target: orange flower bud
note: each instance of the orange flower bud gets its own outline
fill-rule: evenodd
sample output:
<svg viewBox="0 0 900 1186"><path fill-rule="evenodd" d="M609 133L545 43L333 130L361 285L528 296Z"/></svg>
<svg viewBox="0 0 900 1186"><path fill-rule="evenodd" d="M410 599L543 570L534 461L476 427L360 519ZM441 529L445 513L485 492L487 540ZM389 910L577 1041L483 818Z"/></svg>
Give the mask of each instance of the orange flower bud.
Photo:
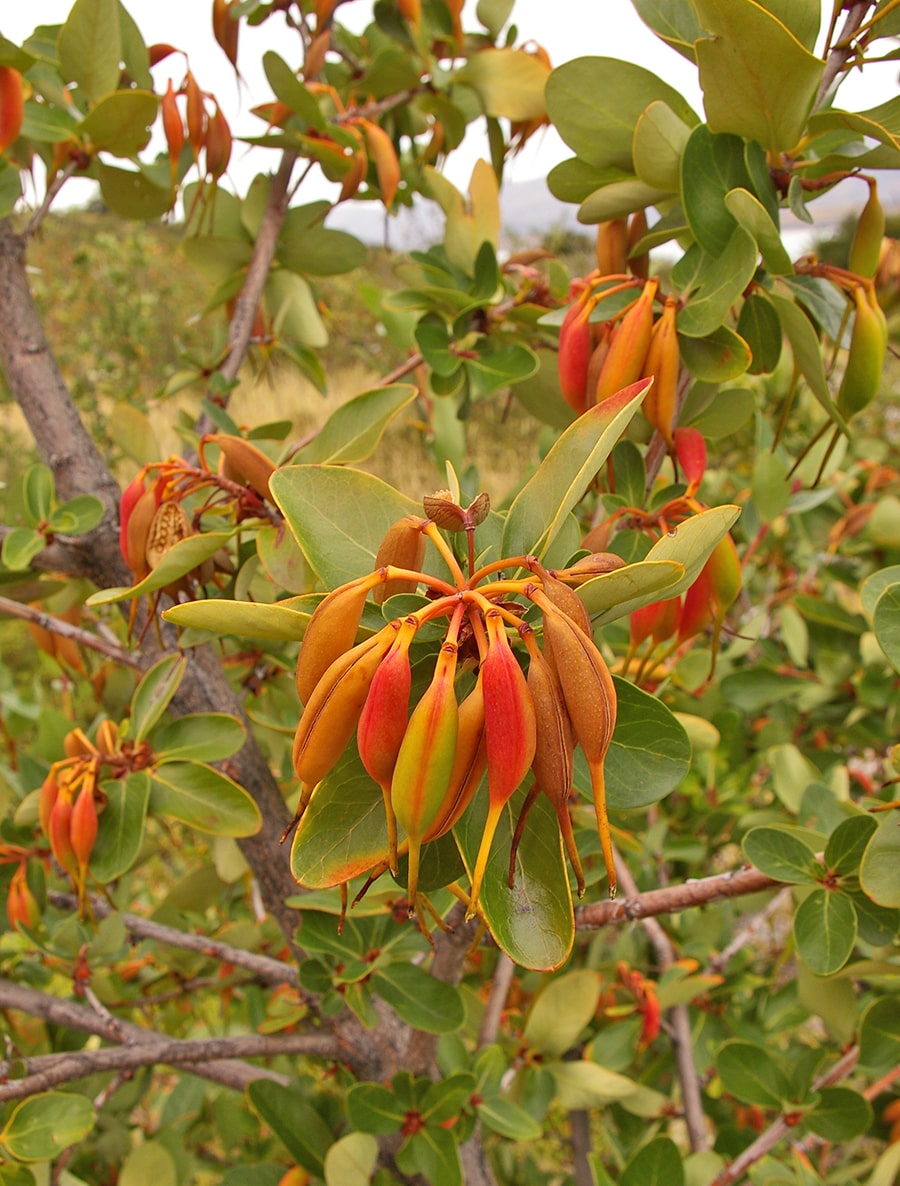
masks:
<svg viewBox="0 0 900 1186"><path fill-rule="evenodd" d="M23 861L16 869L10 882L6 906L7 917L10 925L14 930L22 927L32 930L38 925L41 915L40 907L27 882L27 865Z"/></svg>

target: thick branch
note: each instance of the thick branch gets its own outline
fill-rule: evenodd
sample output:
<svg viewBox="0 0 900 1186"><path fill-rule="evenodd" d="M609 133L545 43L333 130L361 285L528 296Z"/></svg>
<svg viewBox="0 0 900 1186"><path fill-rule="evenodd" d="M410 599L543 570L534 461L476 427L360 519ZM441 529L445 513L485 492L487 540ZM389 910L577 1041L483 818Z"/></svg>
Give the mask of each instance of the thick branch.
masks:
<svg viewBox="0 0 900 1186"><path fill-rule="evenodd" d="M187 1066L250 1057L270 1058L285 1055L303 1055L331 1059L339 1058L339 1047L334 1038L326 1034L284 1034L274 1036L255 1034L193 1040L163 1039L144 1044L134 1044L111 1049L87 1050L40 1056L24 1060L26 1076L0 1084L0 1101L24 1098L63 1084L108 1071L122 1072L153 1065Z"/></svg>
<svg viewBox="0 0 900 1186"><path fill-rule="evenodd" d="M579 907L575 911L576 928L583 930L598 929L611 923L638 921L646 917L675 912L716 901L781 888L782 884L752 868L746 867L739 870L640 893L632 897L603 901Z"/></svg>
<svg viewBox="0 0 900 1186"><path fill-rule="evenodd" d="M97 1035L109 1041L139 1045L145 1049L165 1043L170 1040L155 1031L121 1019L115 1019L112 1023L92 1009L0 979L0 1009L20 1011L63 1028ZM267 1078L287 1086L287 1077L266 1069L235 1061L209 1062L199 1059L182 1065L182 1069L197 1076L242 1091L254 1079ZM0 1073L9 1074L9 1068L0 1063ZM31 1088L26 1094L41 1088Z"/></svg>
<svg viewBox="0 0 900 1186"><path fill-rule="evenodd" d="M136 656L113 642L46 612L8 598L0 596L0 615L8 615L34 624L49 632L72 640L79 644L114 660L121 665L139 668L140 664Z"/></svg>

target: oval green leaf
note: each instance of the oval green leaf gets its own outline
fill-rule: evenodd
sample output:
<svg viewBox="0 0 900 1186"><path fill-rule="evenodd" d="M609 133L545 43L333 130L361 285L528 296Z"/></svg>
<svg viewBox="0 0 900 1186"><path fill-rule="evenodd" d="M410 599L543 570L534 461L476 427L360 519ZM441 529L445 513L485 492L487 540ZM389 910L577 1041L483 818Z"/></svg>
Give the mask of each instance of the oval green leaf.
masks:
<svg viewBox="0 0 900 1186"><path fill-rule="evenodd" d="M884 907L900 907L900 878L897 873L900 868L900 816L896 810L886 814L868 843L860 864L860 886L874 902Z"/></svg>
<svg viewBox="0 0 900 1186"><path fill-rule="evenodd" d="M451 1033L460 1029L465 1019L465 1010L461 994L456 987L436 979L423 968L411 963L394 962L373 972L370 983L372 990L391 1006L403 1021L418 1030L436 1034Z"/></svg>
<svg viewBox="0 0 900 1186"><path fill-rule="evenodd" d="M97 839L91 854L90 873L102 886L123 875L133 864L139 855L143 839L145 822L150 796L150 778L144 770L129 774L125 779L108 780L100 785L107 798L106 805L99 815Z"/></svg>
<svg viewBox="0 0 900 1186"><path fill-rule="evenodd" d="M793 932L799 953L811 971L820 976L830 975L838 971L850 958L857 935L857 918L852 902L847 896L838 891L817 887L800 903L794 918Z"/></svg>
<svg viewBox="0 0 900 1186"><path fill-rule="evenodd" d="M95 1117L93 1105L85 1096L70 1093L51 1091L30 1097L18 1103L8 1117L0 1136L0 1144L9 1156L19 1161L50 1161L86 1136L93 1128Z"/></svg>
<svg viewBox="0 0 900 1186"><path fill-rule="evenodd" d="M217 835L239 837L254 835L261 826L260 810L249 794L235 782L220 772L208 766L189 761L167 762L152 772L151 809L154 813L174 818L200 831Z"/></svg>
<svg viewBox="0 0 900 1186"><path fill-rule="evenodd" d="M789 1099L789 1084L783 1072L767 1049L744 1041L731 1041L721 1046L716 1061L716 1068L725 1090L743 1102L764 1107L780 1107L783 1100Z"/></svg>
<svg viewBox="0 0 900 1186"><path fill-rule="evenodd" d="M180 685L187 667L187 657L179 654L169 654L157 662L145 673L132 696L129 738L136 743L145 740L149 733L160 720Z"/></svg>
<svg viewBox="0 0 900 1186"><path fill-rule="evenodd" d="M160 763L178 759L205 762L222 761L236 753L243 745L246 739L246 731L243 725L237 718L225 713L203 713L185 715L156 729L150 738L150 743Z"/></svg>
<svg viewBox="0 0 900 1186"><path fill-rule="evenodd" d="M293 610L277 603L267 604L221 599L209 599L176 605L164 611L163 618L179 626L207 630L213 633L235 635L239 637L280 641L299 641L302 637L311 615Z"/></svg>
<svg viewBox="0 0 900 1186"><path fill-rule="evenodd" d="M747 860L759 870L775 880L799 884L816 884L821 878L813 849L795 835L775 827L762 826L751 829L744 838L742 847Z"/></svg>
<svg viewBox="0 0 900 1186"><path fill-rule="evenodd" d="M596 1011L601 987L599 974L589 969L579 969L552 979L536 998L526 1020L523 1035L524 1042L533 1050L546 1057L560 1057L575 1044L579 1036L592 1019Z"/></svg>
<svg viewBox="0 0 900 1186"><path fill-rule="evenodd" d="M395 384L366 391L345 403L332 414L312 442L297 454L298 463L343 464L359 462L368 458L377 446L389 422L415 398L418 389L412 384Z"/></svg>

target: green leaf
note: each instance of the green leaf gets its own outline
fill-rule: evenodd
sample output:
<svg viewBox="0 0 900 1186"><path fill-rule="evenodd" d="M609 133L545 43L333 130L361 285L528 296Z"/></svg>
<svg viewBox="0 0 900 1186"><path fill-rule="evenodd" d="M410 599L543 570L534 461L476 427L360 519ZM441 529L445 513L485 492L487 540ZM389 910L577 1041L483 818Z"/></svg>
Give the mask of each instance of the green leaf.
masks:
<svg viewBox="0 0 900 1186"><path fill-rule="evenodd" d="M5 160L0 160L0 218L4 218L11 214L15 208L22 195L20 171Z"/></svg>
<svg viewBox="0 0 900 1186"><path fill-rule="evenodd" d="M119 85L122 48L119 18L119 0L76 0L59 34L57 46L61 71L66 81L74 81L80 85L93 105Z"/></svg>
<svg viewBox="0 0 900 1186"><path fill-rule="evenodd" d="M869 1130L873 1118L872 1107L862 1094L847 1087L826 1087L819 1090L819 1101L812 1110L804 1116L804 1126L827 1141L840 1143L861 1136Z"/></svg>
<svg viewBox="0 0 900 1186"><path fill-rule="evenodd" d="M557 1104L568 1109L578 1109L591 1108L621 1101L637 1092L639 1086L631 1079L585 1059L545 1063L545 1067L552 1075L555 1083Z"/></svg>
<svg viewBox="0 0 900 1186"><path fill-rule="evenodd" d="M887 946L894 940L900 929L900 910L882 906L876 903L865 893L860 890L849 890L848 895L852 900L857 916L859 938L875 947Z"/></svg>
<svg viewBox="0 0 900 1186"><path fill-rule="evenodd" d="M150 139L150 128L156 118L159 102L157 96L150 91L132 90L128 91L117 91L102 98L78 126L78 133L85 138L97 149L106 151L120 157L132 157L146 147Z"/></svg>
<svg viewBox="0 0 900 1186"><path fill-rule="evenodd" d="M510 1140L519 1141L533 1141L539 1138L542 1131L541 1127L533 1117L521 1107L505 1097L498 1095L492 1095L481 1100L475 1107L481 1121L486 1127Z"/></svg>
<svg viewBox="0 0 900 1186"><path fill-rule="evenodd" d="M897 1066L900 1062L900 1012L896 1009L896 997L883 997L874 1001L865 1011L861 1019L859 1033L860 1065L872 1071L879 1071Z"/></svg>
<svg viewBox="0 0 900 1186"><path fill-rule="evenodd" d="M46 542L44 535L37 531L23 527L11 528L5 536L0 551L0 560L4 567L14 572L23 572L29 568L33 559L45 548Z"/></svg>
<svg viewBox="0 0 900 1186"><path fill-rule="evenodd" d="M610 183L594 191L581 203L578 213L578 222L591 225L599 222L627 216L636 211L651 206L655 206L671 198L671 194L648 185L636 177L627 177L621 180Z"/></svg>
<svg viewBox="0 0 900 1186"><path fill-rule="evenodd" d="M200 566L231 540L233 531L191 535L175 543L164 555L157 566L146 578L135 585L127 588L120 587L101 590L86 600L88 605L103 605L131 599L153 592L173 583Z"/></svg>
<svg viewBox="0 0 900 1186"><path fill-rule="evenodd" d="M868 842L878 828L877 820L869 815L862 814L848 818L838 825L830 836L824 852L824 862L827 869L833 874L840 876L855 873L858 869Z"/></svg>
<svg viewBox="0 0 900 1186"><path fill-rule="evenodd" d="M256 534L256 542L257 554L267 576L275 587L292 593L303 594L313 583L313 579L305 558L292 534L279 526L270 525L259 529Z"/></svg>
<svg viewBox="0 0 900 1186"><path fill-rule="evenodd" d="M421 513L421 506L376 477L353 469L328 466L306 465L282 467L272 475L270 486L274 497L311 565L326 586L332 588L373 570L378 547L389 527L404 515Z"/></svg>
<svg viewBox="0 0 900 1186"><path fill-rule="evenodd" d="M591 580L579 587L578 592L585 604L591 617L601 625L629 614L634 609L668 595L667 590L679 583L684 573L684 566L673 560L660 561L638 561Z"/></svg>
<svg viewBox="0 0 900 1186"><path fill-rule="evenodd" d="M647 185L662 191L678 192L680 188L680 173L682 154L691 133L690 127L663 102L658 100L649 105L639 118L635 127L632 147L634 167L639 179Z"/></svg>
<svg viewBox="0 0 900 1186"><path fill-rule="evenodd" d="M690 769L691 747L686 731L676 717L660 700L620 677L614 676L618 702L617 724L605 763L607 797L610 807L631 810L654 804L675 788ZM576 753L576 784L589 795L591 779L581 750Z"/></svg>
<svg viewBox="0 0 900 1186"><path fill-rule="evenodd" d="M566 973L551 980L537 996L527 1016L522 1037L524 1042L533 1050L545 1057L558 1058L575 1045L579 1036L593 1018L597 1008L601 986L598 974L587 968Z"/></svg>
<svg viewBox="0 0 900 1186"><path fill-rule="evenodd" d="M680 94L647 69L610 57L582 57L566 63L552 72L546 86L547 110L551 121L565 142L581 160L597 168L617 167L632 172L632 148L635 125L652 102L660 100L681 120L693 128L698 118Z"/></svg>
<svg viewBox="0 0 900 1186"><path fill-rule="evenodd" d="M800 884L816 884L820 879L814 850L795 835L775 827L763 826L751 829L744 838L742 847L747 860L763 873L776 880Z"/></svg>
<svg viewBox="0 0 900 1186"><path fill-rule="evenodd" d="M379 1084L369 1083L356 1083L351 1086L346 1096L346 1106L348 1119L353 1128L362 1132L380 1135L398 1131L404 1125L405 1109L392 1090Z"/></svg>
<svg viewBox="0 0 900 1186"><path fill-rule="evenodd" d="M527 378L535 373L539 365L537 355L528 347L522 344L515 344L497 349L487 340L479 345L477 357L466 359L463 364L469 379L470 392L473 398L480 398Z"/></svg>
<svg viewBox="0 0 900 1186"><path fill-rule="evenodd" d="M900 878L896 875L900 864L900 819L896 810L886 814L880 822L877 830L869 840L860 865L860 886L874 902L884 907L900 907Z"/></svg>
<svg viewBox="0 0 900 1186"><path fill-rule="evenodd" d="M744 141L738 136L714 133L702 123L689 134L680 163L680 186L683 206L691 232L705 252L714 257L725 251L739 220L726 206L726 195L740 187L748 189L751 184L744 157Z"/></svg>
<svg viewBox="0 0 900 1186"><path fill-rule="evenodd" d="M178 1186L178 1174L173 1156L164 1145L156 1141L146 1140L128 1153L122 1163L117 1178L117 1186L143 1186L148 1182L153 1182L155 1186Z"/></svg>
<svg viewBox="0 0 900 1186"><path fill-rule="evenodd" d="M298 453L297 459L299 463L344 464L365 461L378 445L386 427L395 416L412 402L418 389L412 384L395 384L370 390L353 398L333 412L312 442Z"/></svg>
<svg viewBox="0 0 900 1186"><path fill-rule="evenodd" d="M705 34L697 20L691 0L632 0L633 5L640 18L657 36L690 61L695 63L694 43Z"/></svg>
<svg viewBox="0 0 900 1186"><path fill-rule="evenodd" d="M143 839L145 822L150 796L150 778L144 770L130 773L125 779L111 779L100 785L107 798L106 804L98 819L98 835L90 858L90 873L101 885L105 885L123 875L133 865L139 854Z"/></svg>
<svg viewBox="0 0 900 1186"><path fill-rule="evenodd" d="M351 748L318 786L296 830L291 849L290 864L292 875L300 884L310 889L330 888L350 878L366 873L388 855L388 843L383 796L362 766L356 753Z"/></svg>
<svg viewBox="0 0 900 1186"><path fill-rule="evenodd" d="M347 232L318 225L296 225L298 214L302 214L306 207L301 207L290 210L281 229L277 251L277 260L287 269L298 274L313 276L330 276L343 274L361 267L365 264L367 253L366 245Z"/></svg>
<svg viewBox="0 0 900 1186"><path fill-rule="evenodd" d="M802 961L798 961L796 971L797 994L799 1003L812 1014L822 1019L830 1037L842 1046L848 1046L854 1039L858 1013L858 1007L853 981L845 974L852 971L853 964L847 966L841 976L816 977Z"/></svg>
<svg viewBox="0 0 900 1186"><path fill-rule="evenodd" d="M817 887L801 902L795 914L793 930L799 953L811 971L818 975L830 975L839 970L850 958L857 935L857 918L851 899L838 891Z"/></svg>
<svg viewBox="0 0 900 1186"><path fill-rule="evenodd" d="M311 614L297 611L278 603L268 604L218 599L209 599L176 605L163 612L163 618L180 626L247 638L281 641L299 641L302 637Z"/></svg>
<svg viewBox="0 0 900 1186"><path fill-rule="evenodd" d="M333 1140L332 1134L319 1112L303 1099L295 1088L288 1088L270 1080L258 1079L247 1085L247 1095L254 1110L279 1139L297 1164L312 1174L321 1177L324 1171L324 1160Z"/></svg>
<svg viewBox="0 0 900 1186"><path fill-rule="evenodd" d="M621 1186L684 1186L685 1176L681 1155L673 1141L666 1137L656 1137L641 1148L629 1162L622 1174L620 1181Z"/></svg>
<svg viewBox="0 0 900 1186"><path fill-rule="evenodd" d="M369 1186L378 1158L378 1144L371 1135L363 1133L349 1133L341 1138L332 1145L325 1157L324 1172L326 1186Z"/></svg>
<svg viewBox="0 0 900 1186"><path fill-rule="evenodd" d="M751 348L740 334L726 325L721 325L703 337L680 337L679 342L682 360L694 378L704 382L719 384L738 378L751 368L752 356ZM729 435L723 431L718 435ZM708 432L704 429L704 435L709 436ZM738 422L743 424L744 417Z"/></svg>
<svg viewBox="0 0 900 1186"><path fill-rule="evenodd" d="M464 1186L457 1141L453 1134L441 1128L426 1127L411 1136L401 1152L405 1157L398 1156L398 1165L404 1172L417 1171L428 1183L439 1183L443 1186ZM335 1182L332 1186L345 1186Z"/></svg>
<svg viewBox="0 0 900 1186"><path fill-rule="evenodd" d="M158 761L169 761L177 759L205 762L221 761L231 756L241 749L246 739L246 731L239 719L224 713L199 713L185 715L156 729L150 737L150 742Z"/></svg>
<svg viewBox="0 0 900 1186"><path fill-rule="evenodd" d="M900 674L900 581L887 587L877 601L873 615L873 628L879 644L895 670Z"/></svg>
<svg viewBox="0 0 900 1186"><path fill-rule="evenodd" d="M866 1181L865 1186L896 1186L897 1179L900 1174L900 1143L894 1143L883 1152L876 1163L872 1174Z"/></svg>
<svg viewBox="0 0 900 1186"><path fill-rule="evenodd" d="M152 775L151 809L153 813L174 818L200 831L222 836L243 837L253 835L262 827L259 809L249 794L233 780L211 767L188 761L166 762L154 769Z"/></svg>
<svg viewBox="0 0 900 1186"><path fill-rule="evenodd" d="M770 523L785 510L790 500L792 491L788 476L788 466L779 453L767 451L758 451L754 463L751 489L754 502L761 520Z"/></svg>
<svg viewBox="0 0 900 1186"><path fill-rule="evenodd" d="M776 153L792 149L803 133L825 66L784 25L754 0L695 0L696 15L709 37L701 38L695 46L707 120L713 132L729 132L758 142L766 149Z"/></svg>
<svg viewBox="0 0 900 1186"><path fill-rule="evenodd" d="M580 416L557 440L537 470L513 501L504 526L501 546L503 555L512 556L531 554L541 557L551 545L565 518L577 504L636 411L649 386L647 379L625 388Z"/></svg>
<svg viewBox="0 0 900 1186"><path fill-rule="evenodd" d="M858 588L864 612L871 620L880 596L889 586L900 582L900 565L894 565L875 572L865 579Z"/></svg>
<svg viewBox="0 0 900 1186"><path fill-rule="evenodd" d="M434 373L442 377L449 377L457 373L462 363L458 355L451 350L451 336L444 318L432 312L423 316L416 325L414 333L416 342L427 364Z"/></svg>
<svg viewBox="0 0 900 1186"><path fill-rule="evenodd" d="M725 1090L744 1103L779 1108L784 1100L789 1099L789 1086L783 1071L773 1059L770 1050L744 1041L729 1041L720 1048L716 1061L716 1068Z"/></svg>
<svg viewBox="0 0 900 1186"><path fill-rule="evenodd" d="M187 666L187 658L179 654L170 654L157 662L145 673L132 696L129 734L132 741L136 743L143 741L161 718L179 687Z"/></svg>
<svg viewBox="0 0 900 1186"><path fill-rule="evenodd" d="M773 275L790 274L793 270L793 263L782 242L778 227L759 199L746 188L736 188L726 194L724 200L727 210L755 239L767 271Z"/></svg>
<svg viewBox="0 0 900 1186"><path fill-rule="evenodd" d="M308 125L319 130L325 129L325 121L314 95L310 92L292 69L280 56L272 51L266 51L262 59L263 69L276 97L288 107Z"/></svg>
<svg viewBox="0 0 900 1186"><path fill-rule="evenodd" d="M301 276L285 268L280 268L269 272L264 291L264 301L277 330L295 343L317 349L327 345L328 334L309 283Z"/></svg>
<svg viewBox="0 0 900 1186"><path fill-rule="evenodd" d="M741 225L735 225L727 244L721 252L713 255L703 252L691 282L689 301L679 314L677 321L679 334L702 339L713 333L728 316L731 306L736 302L755 274L757 263L757 249L755 241Z"/></svg>
<svg viewBox="0 0 900 1186"><path fill-rule="evenodd" d="M50 1161L85 1137L93 1129L95 1116L92 1104L85 1096L55 1091L49 1091L26 1099L17 1104L9 1115L0 1135L0 1144L8 1156L20 1161Z"/></svg>
<svg viewBox="0 0 900 1186"><path fill-rule="evenodd" d="M116 214L124 218L149 221L160 218L170 210L175 200L174 189L158 185L143 171L122 169L95 161L93 166L104 202Z"/></svg>
<svg viewBox="0 0 900 1186"><path fill-rule="evenodd" d="M55 499L55 483L51 469L41 462L28 467L22 480L22 497L25 511L30 519L29 526L37 526L47 519L51 512Z"/></svg>
<svg viewBox="0 0 900 1186"><path fill-rule="evenodd" d="M79 535L90 531L102 521L105 511L104 505L99 498L92 495L80 495L69 500L51 512L48 522L52 530L58 534Z"/></svg>
<svg viewBox="0 0 900 1186"><path fill-rule="evenodd" d="M401 1019L418 1030L436 1034L456 1032L464 1024L465 1010L462 997L456 987L436 979L422 968L412 963L397 962L375 969L370 982L372 990L394 1009Z"/></svg>
<svg viewBox="0 0 900 1186"><path fill-rule="evenodd" d="M513 889L508 886L508 870L511 839L524 797L524 790L519 789L503 811L493 842L479 902L495 941L520 966L542 971L556 971L568 957L574 941L574 919L568 876L565 868L555 812L546 797L540 795L531 809L518 851ZM477 796L454 831L470 877L474 867L487 813L487 796Z"/></svg>
<svg viewBox="0 0 900 1186"><path fill-rule="evenodd" d="M745 340L751 351L752 359L747 368L754 374L767 374L772 372L780 359L782 346L782 333L781 322L775 309L768 297L757 291L750 294L744 301L737 321L737 333Z"/></svg>

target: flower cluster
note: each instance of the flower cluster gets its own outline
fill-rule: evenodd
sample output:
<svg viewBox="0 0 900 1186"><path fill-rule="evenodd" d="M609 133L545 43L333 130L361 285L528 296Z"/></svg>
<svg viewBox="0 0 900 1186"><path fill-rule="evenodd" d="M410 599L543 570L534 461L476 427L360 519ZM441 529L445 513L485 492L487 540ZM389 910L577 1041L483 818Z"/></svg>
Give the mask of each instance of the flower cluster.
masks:
<svg viewBox="0 0 900 1186"><path fill-rule="evenodd" d="M408 516L396 523L385 536L372 572L335 589L318 606L307 627L297 666L297 690L304 707L294 737L293 764L302 787L294 826L301 822L315 791L355 736L362 764L382 792L387 823L387 853L371 872L397 871L399 856L408 855L408 910L415 911L421 849L454 828L487 778L488 812L467 898L469 915L474 915L491 846L503 810L530 770L533 780L512 844L510 880L526 811L541 792L552 802L581 893L585 881L569 817L575 744L582 746L590 770L595 811L611 896L615 894L616 878L605 803L604 761L616 721L616 695L609 669L594 640L589 616L573 586L624 564L620 558L604 553L587 556L565 570L548 572L534 556L505 557L477 569L473 536L489 509L485 494L464 510L446 491L424 501L429 518ZM411 709L411 645L426 623L447 623L429 684ZM425 586L426 603L355 643L369 593L376 602ZM449 581L421 571L426 538L432 541L452 574ZM468 533L468 577L441 529ZM475 678L470 691L460 699L457 689L464 671ZM533 606L539 627L526 619Z"/></svg>

